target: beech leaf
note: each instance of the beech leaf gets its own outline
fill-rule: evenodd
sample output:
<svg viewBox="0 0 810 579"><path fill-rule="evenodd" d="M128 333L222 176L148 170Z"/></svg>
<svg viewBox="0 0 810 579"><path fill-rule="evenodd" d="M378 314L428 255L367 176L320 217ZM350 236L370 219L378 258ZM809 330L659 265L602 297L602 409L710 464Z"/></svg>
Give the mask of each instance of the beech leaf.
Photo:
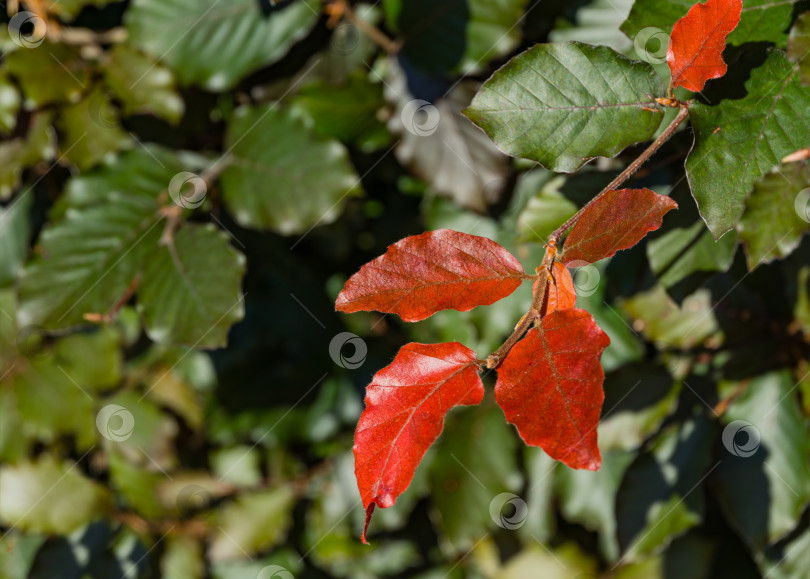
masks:
<svg viewBox="0 0 810 579"><path fill-rule="evenodd" d="M654 100L663 94L663 85L654 70L648 63L630 60L607 47L596 47L576 42L557 44L538 44L515 57L497 71L486 81L464 113L490 137L501 151L513 156L531 159L556 172L574 172L594 156L614 157L629 145L646 140L653 136L663 117L663 108Z"/></svg>
<svg viewBox="0 0 810 579"><path fill-rule="evenodd" d="M389 247L386 253L365 265L347 281L336 302L336 309L347 313L374 310L397 314L405 321L412 322L424 319L441 310L448 309L467 311L479 305L488 305L511 294L526 277L520 262L504 248L490 239L445 229L404 238Z"/></svg>
<svg viewBox="0 0 810 579"><path fill-rule="evenodd" d="M663 216L670 210L677 208L677 203L669 197L657 194L648 189L623 189L609 192L584 211L566 240L560 261L566 264L576 261L584 261L591 263L614 255L616 251L629 248L635 245L649 232L660 228Z"/></svg>
<svg viewBox="0 0 810 579"><path fill-rule="evenodd" d="M436 344L411 343L402 347L392 363L376 373L366 391L365 408L358 422L354 443L355 472L360 492L367 515L362 540L366 542L365 536L375 504L385 508L392 506L400 494L408 487L425 452L441 433L446 413L455 406L480 404L485 391L478 373L475 352L457 342Z"/></svg>
<svg viewBox="0 0 810 579"><path fill-rule="evenodd" d="M721 57L726 45L726 38L736 27L740 21L743 0L708 0L705 4L698 3L692 6L686 15L674 24L667 52L667 62L672 74L670 86L671 90L679 86L694 92L701 91L708 80L721 77L727 72L727 66Z"/></svg>
<svg viewBox="0 0 810 579"><path fill-rule="evenodd" d="M542 319L538 328L530 329L524 338L515 345L498 369L498 380L495 387L496 401L503 410L508 421L516 426L523 440L529 445L541 447L548 455L572 468L597 470L602 463L597 441L597 427L604 395L603 387L604 373L599 361L601 353L610 343L608 336L601 330L588 312L578 309L551 312Z"/></svg>

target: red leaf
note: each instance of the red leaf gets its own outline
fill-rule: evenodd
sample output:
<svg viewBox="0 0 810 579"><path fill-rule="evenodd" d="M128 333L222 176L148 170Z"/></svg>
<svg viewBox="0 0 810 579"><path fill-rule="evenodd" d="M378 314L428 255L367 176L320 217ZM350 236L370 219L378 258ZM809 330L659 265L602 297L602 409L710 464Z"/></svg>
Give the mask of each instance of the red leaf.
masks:
<svg viewBox="0 0 810 579"><path fill-rule="evenodd" d="M741 18L742 0L708 0L705 4L698 3L692 6L686 15L674 24L667 52L667 61L672 73L670 89L680 86L694 92L702 90L707 80L722 77L728 68L721 57L726 45L726 38L737 26Z"/></svg>
<svg viewBox="0 0 810 579"><path fill-rule="evenodd" d="M467 311L478 305L488 305L512 293L526 277L519 261L504 248L490 239L444 229L405 238L390 246L385 254L365 265L347 281L336 302L336 309L345 312L372 310L398 314L404 320L410 322L422 320L441 310L448 309Z"/></svg>
<svg viewBox="0 0 810 579"><path fill-rule="evenodd" d="M545 301L545 305L541 313L544 317L548 311L549 312L574 308L576 304L576 293L572 275L562 262L554 262L552 269L552 279L548 280L547 295ZM539 280L533 283L533 293L536 293Z"/></svg>
<svg viewBox="0 0 810 579"><path fill-rule="evenodd" d="M610 191L595 203L587 208L575 225L565 242L561 260L565 265L575 261L591 263L612 256L619 250L626 249L635 245L650 231L656 230L661 226L663 217L668 211L677 208L677 203L669 197L659 195L648 189L629 190L625 189Z"/></svg>
<svg viewBox="0 0 810 579"><path fill-rule="evenodd" d="M354 447L356 479L367 515L363 539L375 504L383 508L390 507L410 483L418 464L429 447L441 433L446 413L455 406L479 404L483 398L484 390L479 375L474 352L458 342L438 344L425 344L411 343L404 346L390 365L377 372L366 391L365 407L357 427Z"/></svg>
<svg viewBox="0 0 810 579"><path fill-rule="evenodd" d="M524 338L515 345L498 369L498 379L495 389L496 401L504 411L507 421L517 426L520 435L527 444L541 447L548 455L572 468L596 470L602 465L597 440L597 427L604 395L602 384L605 376L598 358L610 342L608 336L599 328L589 313L578 308L553 312L541 320L539 328L530 329Z"/></svg>

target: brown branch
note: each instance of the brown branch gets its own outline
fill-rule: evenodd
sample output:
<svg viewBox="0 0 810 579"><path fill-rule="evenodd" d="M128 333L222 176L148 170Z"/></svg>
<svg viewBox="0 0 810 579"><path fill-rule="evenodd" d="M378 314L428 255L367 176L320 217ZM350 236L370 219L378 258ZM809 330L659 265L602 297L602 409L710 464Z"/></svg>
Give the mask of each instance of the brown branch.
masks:
<svg viewBox="0 0 810 579"><path fill-rule="evenodd" d="M391 55L397 54L401 48L401 43L391 39L377 27L362 18L358 17L351 7L347 0L339 0L343 5L342 9L344 17L361 32L387 53Z"/></svg>
<svg viewBox="0 0 810 579"><path fill-rule="evenodd" d="M533 300L529 311L523 316L513 332L498 350L489 356L486 361L486 368L493 369L498 367L514 345L520 340L536 319L540 317L542 308L545 298L552 265L557 252L556 243L550 242L546 247L546 252L541 266L537 268L537 284L533 293Z"/></svg>
<svg viewBox="0 0 810 579"><path fill-rule="evenodd" d="M549 241L559 242L560 238L574 225L588 208L610 191L614 190L637 172L644 163L657 152L660 147L670 139L676 130L688 116L689 103L681 103L679 113L672 122L646 150L623 171L606 186L589 202L561 226L550 235Z"/></svg>
<svg viewBox="0 0 810 579"><path fill-rule="evenodd" d="M599 200L603 196L623 183L638 171L640 167L654 155L662 145L670 139L677 129L688 116L690 102L681 102L674 99L664 99L663 106L680 107L679 113L672 122L647 149L590 201L573 216L549 236L543 261L541 266L537 268L537 284L534 291L532 304L528 312L523 316L513 332L499 348L486 359L486 369L496 369L508 355L512 348L524 335L535 321L542 317L542 307L545 300L553 263L557 252L557 244L562 236L578 221L586 209Z"/></svg>

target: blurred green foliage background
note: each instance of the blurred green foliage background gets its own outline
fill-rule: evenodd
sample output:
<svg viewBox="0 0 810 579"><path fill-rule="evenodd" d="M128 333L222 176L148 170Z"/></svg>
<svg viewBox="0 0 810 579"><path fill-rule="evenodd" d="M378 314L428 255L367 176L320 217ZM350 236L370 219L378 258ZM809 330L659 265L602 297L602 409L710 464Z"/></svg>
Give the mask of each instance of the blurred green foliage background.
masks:
<svg viewBox="0 0 810 579"><path fill-rule="evenodd" d="M810 375L810 242L800 232L776 261L749 263L734 230L715 243L692 200L682 166L693 139L684 127L631 182L673 196L681 206L643 243L577 275L578 306L588 309L613 341L603 356L606 397L599 437L604 463L600 472L573 471L525 445L492 402L451 412L444 433L395 507L376 512L367 548L358 539L364 516L354 478L351 447L366 385L406 341L461 341L484 357L498 346L532 301L528 285L498 304L464 313L445 311L415 325L374 313L337 315L333 300L349 275L403 236L445 227L496 239L533 270L542 256L542 241L639 153L640 146L566 176L503 155L460 113L485 78L513 55L535 43L573 40L604 45L653 64L664 78L666 34L691 3L620 0L392 0L352 6L308 0L43 0L7 3L0 44L0 578L122 578L416 577L423 578L810 578ZM769 50L785 48L791 26L808 5L745 0L742 31L726 52L730 74L698 97L712 102L744 96L744 82Z"/></svg>

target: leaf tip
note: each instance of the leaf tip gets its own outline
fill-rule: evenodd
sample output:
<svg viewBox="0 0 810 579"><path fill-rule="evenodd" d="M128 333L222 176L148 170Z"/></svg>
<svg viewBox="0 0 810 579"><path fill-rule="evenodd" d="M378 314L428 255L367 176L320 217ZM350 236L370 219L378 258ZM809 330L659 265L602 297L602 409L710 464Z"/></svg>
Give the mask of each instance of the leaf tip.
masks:
<svg viewBox="0 0 810 579"><path fill-rule="evenodd" d="M376 504L375 502L371 502L366 509L365 519L363 531L361 537L362 544L369 545L366 537L368 529Z"/></svg>

